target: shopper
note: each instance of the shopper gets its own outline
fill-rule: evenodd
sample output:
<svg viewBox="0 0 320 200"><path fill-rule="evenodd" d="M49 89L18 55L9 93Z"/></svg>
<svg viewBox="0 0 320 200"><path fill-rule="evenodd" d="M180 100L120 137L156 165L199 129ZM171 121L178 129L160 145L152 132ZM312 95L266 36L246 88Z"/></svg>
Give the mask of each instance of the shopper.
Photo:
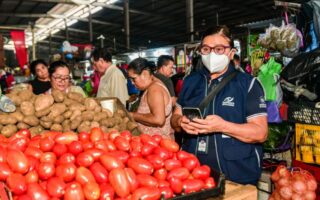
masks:
<svg viewBox="0 0 320 200"><path fill-rule="evenodd" d="M112 64L112 55L105 49L98 48L93 51L92 56L92 61L97 71L101 76L99 86L97 93L97 97L116 97L120 100L123 105L126 105L126 102L129 98L127 86L127 82L125 77L119 68Z"/></svg>
<svg viewBox="0 0 320 200"><path fill-rule="evenodd" d="M145 59L141 58L137 58L130 63L128 69L128 76L139 90L143 92L140 102L139 106L136 112L132 112L130 113L134 119L138 124L138 126L141 132L153 135L158 134L166 138L174 139L173 130L170 125L170 121L172 114L172 101L170 97L170 94L165 85L158 79L154 77L152 67L149 62Z"/></svg>
<svg viewBox="0 0 320 200"><path fill-rule="evenodd" d="M34 76L35 77L34 80L30 81L28 87L29 90L33 91L33 93L37 95L40 94L44 93L50 89L51 87L50 79L48 69L48 65L43 59L39 59L32 62L31 62L30 66L30 70L31 72Z"/></svg>
<svg viewBox="0 0 320 200"><path fill-rule="evenodd" d="M216 84L236 70L230 62L235 52L231 45L232 43L228 28L224 26L220 26L209 29L204 33L199 50L201 57L200 61L203 68L190 74L184 81L183 87L178 99L176 108L172 117L172 125L177 130L182 129L188 134L184 134L184 141L182 147L185 150L196 154L202 164L206 164L215 169L225 174L226 178L238 183L247 184L256 184L261 174L262 152L262 147L261 143L265 141L267 137L267 126L266 105L264 99L264 92L259 82L250 75L243 73L237 73L235 77L211 100L208 106L202 111L203 119L195 118L191 121L187 117L182 115L182 107L198 107L200 103Z"/></svg>

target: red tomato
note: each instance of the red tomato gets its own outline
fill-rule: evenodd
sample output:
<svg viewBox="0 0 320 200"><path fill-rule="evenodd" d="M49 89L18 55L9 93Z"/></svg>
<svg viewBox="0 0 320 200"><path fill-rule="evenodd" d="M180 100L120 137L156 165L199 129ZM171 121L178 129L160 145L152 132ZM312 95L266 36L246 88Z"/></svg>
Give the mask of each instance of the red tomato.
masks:
<svg viewBox="0 0 320 200"><path fill-rule="evenodd" d="M22 129L20 130L11 137L10 139L13 138L11 139L16 138L20 138L24 137L27 138L31 138L31 134L29 130L27 129Z"/></svg>
<svg viewBox="0 0 320 200"><path fill-rule="evenodd" d="M120 168L124 168L124 165L119 159L107 154L105 154L100 157L100 161L105 168L109 171L113 170L111 169Z"/></svg>
<svg viewBox="0 0 320 200"><path fill-rule="evenodd" d="M45 180L46 180L51 177L55 174L55 165L53 163L43 162L45 163L40 163L37 170L38 174L40 179Z"/></svg>
<svg viewBox="0 0 320 200"><path fill-rule="evenodd" d="M125 164L125 162L126 164L129 158L129 154L127 152L119 150L115 150L117 151L108 152L107 154L117 158Z"/></svg>
<svg viewBox="0 0 320 200"><path fill-rule="evenodd" d="M34 147L29 147L31 146L27 147L25 151L24 152L24 153L27 157L28 155L31 156L36 157L34 158L40 159L41 156L43 152L38 148Z"/></svg>
<svg viewBox="0 0 320 200"><path fill-rule="evenodd" d="M55 138L55 142L61 144L65 144L67 145L73 142L74 141L78 141L78 135L76 133L72 132L66 132L62 133L56 136Z"/></svg>
<svg viewBox="0 0 320 200"><path fill-rule="evenodd" d="M93 143L95 142L103 139L103 134L102 130L98 127L95 127L91 129L90 134L90 139Z"/></svg>
<svg viewBox="0 0 320 200"><path fill-rule="evenodd" d="M42 138L44 138L49 137L54 139L57 135L61 134L61 132L53 131L49 131L45 132L39 136Z"/></svg>
<svg viewBox="0 0 320 200"><path fill-rule="evenodd" d="M25 176L26 183L37 183L39 179L38 173L34 170L33 171L29 171Z"/></svg>
<svg viewBox="0 0 320 200"><path fill-rule="evenodd" d="M194 168L194 170L192 172L193 177L197 179L202 179L204 180L210 176L210 171L211 171L209 166L205 165L202 165L202 166Z"/></svg>
<svg viewBox="0 0 320 200"><path fill-rule="evenodd" d="M48 193L37 183L30 183L29 185L28 183L27 195L33 200L48 200L50 199Z"/></svg>
<svg viewBox="0 0 320 200"><path fill-rule="evenodd" d="M84 141L83 143L82 141L82 146L84 151L90 149L92 149L94 147L94 143L93 143L90 141Z"/></svg>
<svg viewBox="0 0 320 200"><path fill-rule="evenodd" d="M85 198L82 188L80 184L76 182L73 182L69 184L66 187L64 197L63 199L66 200L85 200Z"/></svg>
<svg viewBox="0 0 320 200"><path fill-rule="evenodd" d="M204 186L204 182L202 180L198 179L188 179L183 181L182 186L184 190L185 193L188 193L200 191Z"/></svg>
<svg viewBox="0 0 320 200"><path fill-rule="evenodd" d="M131 150L133 151L130 151L129 157L141 157L142 156L141 153L135 150Z"/></svg>
<svg viewBox="0 0 320 200"><path fill-rule="evenodd" d="M141 152L143 144L139 141L132 140L130 141L131 151L134 151Z"/></svg>
<svg viewBox="0 0 320 200"><path fill-rule="evenodd" d="M22 173L20 174L25 174L29 169L29 163L27 158L24 153L19 150L12 149L8 149L7 152L7 162L9 166L12 170L13 172Z"/></svg>
<svg viewBox="0 0 320 200"><path fill-rule="evenodd" d="M7 154L7 148L5 148L1 146L0 147L0 162L6 162Z"/></svg>
<svg viewBox="0 0 320 200"><path fill-rule="evenodd" d="M106 144L104 140L98 140L100 141L96 141L94 144L94 148L98 149L104 152L108 152L108 146L107 148Z"/></svg>
<svg viewBox="0 0 320 200"><path fill-rule="evenodd" d="M178 159L178 160L183 161L183 160L192 156L193 156L193 155L185 151L182 150L178 152L177 151L176 155Z"/></svg>
<svg viewBox="0 0 320 200"><path fill-rule="evenodd" d="M189 170L187 168L181 167L180 168L176 168L170 171L167 176L167 180L170 180L172 178L177 178L181 180L184 180L188 178L190 174Z"/></svg>
<svg viewBox="0 0 320 200"><path fill-rule="evenodd" d="M57 160L57 164L61 165L60 164L75 163L75 159L76 159L74 155L70 153L66 153L62 155L61 155L59 159Z"/></svg>
<svg viewBox="0 0 320 200"><path fill-rule="evenodd" d="M78 155L79 153L83 152L82 142L80 141L74 141L70 143L67 147L68 147L68 151L74 155Z"/></svg>
<svg viewBox="0 0 320 200"><path fill-rule="evenodd" d="M93 163L90 167L91 168L89 168L95 179L97 183L107 183L108 181L108 171L98 162Z"/></svg>
<svg viewBox="0 0 320 200"><path fill-rule="evenodd" d="M59 157L64 154L67 153L68 150L66 145L64 144L55 144L52 150L53 154L54 152L56 156Z"/></svg>
<svg viewBox="0 0 320 200"><path fill-rule="evenodd" d="M159 189L161 187L170 187L170 183L168 181L162 180L158 180L158 185Z"/></svg>
<svg viewBox="0 0 320 200"><path fill-rule="evenodd" d="M130 145L129 141L125 138L121 136L117 136L114 140L115 141L113 141L117 149L123 151L129 151L130 149Z"/></svg>
<svg viewBox="0 0 320 200"><path fill-rule="evenodd" d="M205 183L204 188L207 189L214 188L216 185L215 181L213 177L210 177L206 179L205 178L204 185Z"/></svg>
<svg viewBox="0 0 320 200"><path fill-rule="evenodd" d="M0 181L5 181L9 175L13 173L8 164L4 162L0 162Z"/></svg>
<svg viewBox="0 0 320 200"><path fill-rule="evenodd" d="M132 195L131 200L143 200L141 199L148 200L156 200L160 199L161 195L160 190L158 188L148 187L140 187L142 188L138 188Z"/></svg>
<svg viewBox="0 0 320 200"><path fill-rule="evenodd" d="M38 161L40 160L32 156L27 155L29 156L26 156L28 160L29 164L29 171L31 171L37 169L40 162Z"/></svg>
<svg viewBox="0 0 320 200"><path fill-rule="evenodd" d="M109 152L110 151L115 151L117 149L113 142L109 140L104 140L106 146Z"/></svg>
<svg viewBox="0 0 320 200"><path fill-rule="evenodd" d="M141 142L144 144L150 144L156 147L157 145L158 147L158 144L154 138L152 138L152 136L148 134L144 134L144 133L140 135Z"/></svg>
<svg viewBox="0 0 320 200"><path fill-rule="evenodd" d="M157 147L153 150L153 154L155 154L159 155L162 159L166 160L171 158L173 157L173 153L164 148L157 146L159 147Z"/></svg>
<svg viewBox="0 0 320 200"><path fill-rule="evenodd" d="M181 194L183 188L182 185L182 181L179 179L174 177L168 180L170 184L171 189L172 189L175 194Z"/></svg>
<svg viewBox="0 0 320 200"><path fill-rule="evenodd" d="M18 195L25 193L27 190L27 186L25 178L22 174L17 173L13 173L9 175L6 181L7 185L9 188L12 193L13 191L13 194Z"/></svg>
<svg viewBox="0 0 320 200"><path fill-rule="evenodd" d="M132 168L137 174L146 174L150 175L152 174L154 169L153 168L152 164L148 161L142 158L138 157L133 157L135 158L129 158L127 163L128 167Z"/></svg>
<svg viewBox="0 0 320 200"><path fill-rule="evenodd" d="M129 183L130 187L130 189L131 193L135 191L138 188L139 184L138 180L137 180L135 172L130 168L124 168L125 173Z"/></svg>
<svg viewBox="0 0 320 200"><path fill-rule="evenodd" d="M173 170L173 169L181 167L182 165L180 160L170 159L169 159L165 161L164 164L165 168L169 171Z"/></svg>
<svg viewBox="0 0 320 200"><path fill-rule="evenodd" d="M147 156L151 154L152 154L152 153L155 148L156 147L150 144L146 144L142 146L141 151L142 152L140 152L142 156Z"/></svg>
<svg viewBox="0 0 320 200"><path fill-rule="evenodd" d="M81 142L85 141L89 141L90 137L90 134L86 132L81 132L78 134L79 140L79 141L83 141Z"/></svg>
<svg viewBox="0 0 320 200"><path fill-rule="evenodd" d="M109 174L109 181L111 185L114 189L116 194L120 197L125 197L129 195L130 193L130 185L128 180L124 169L120 168L118 168L111 170L111 172Z"/></svg>
<svg viewBox="0 0 320 200"><path fill-rule="evenodd" d="M130 131L126 130L123 131L119 134L126 139L128 141L130 141L132 137L132 135Z"/></svg>
<svg viewBox="0 0 320 200"><path fill-rule="evenodd" d="M84 185L83 190L84 195L86 199L92 200L96 200L99 199L101 191L99 186L98 184L94 182L95 183L88 183Z"/></svg>
<svg viewBox="0 0 320 200"><path fill-rule="evenodd" d="M52 137L47 137L40 139L40 149L44 152L51 151L55 144L55 143Z"/></svg>
<svg viewBox="0 0 320 200"><path fill-rule="evenodd" d="M158 155L150 155L145 158L153 165L153 166L155 170L162 168L164 166L164 162L162 158Z"/></svg>
<svg viewBox="0 0 320 200"><path fill-rule="evenodd" d="M160 135L152 135L152 137L159 145L160 143L161 139L162 141L162 136Z"/></svg>
<svg viewBox="0 0 320 200"><path fill-rule="evenodd" d="M160 146L166 149L171 152L178 152L179 150L179 146L174 140L168 139L163 138L160 142Z"/></svg>
<svg viewBox="0 0 320 200"><path fill-rule="evenodd" d="M159 187L159 188L161 195L165 196L164 197L164 199L168 199L173 197L173 193L172 189L168 186L163 186L165 187Z"/></svg>
<svg viewBox="0 0 320 200"><path fill-rule="evenodd" d="M84 167L79 167L78 169L77 167L76 174L76 178L75 176L76 181L82 185L85 185L86 183L95 182L95 178L94 177L90 170Z"/></svg>
<svg viewBox="0 0 320 200"><path fill-rule="evenodd" d="M55 164L57 159L55 154L52 152L46 152L42 154L40 158L40 162L47 162Z"/></svg>
<svg viewBox="0 0 320 200"><path fill-rule="evenodd" d="M135 177L137 177L137 181L139 182L139 186L152 187L158 187L158 183L157 179L150 175L144 174L139 174Z"/></svg>
<svg viewBox="0 0 320 200"><path fill-rule="evenodd" d="M83 152L79 154L78 154L76 158L76 163L78 166L89 167L92 163L93 165L94 159L92 155L87 152Z"/></svg>
<svg viewBox="0 0 320 200"><path fill-rule="evenodd" d="M32 137L30 141L29 142L28 146L31 147L41 148L40 147L40 143L41 135L37 135L37 136Z"/></svg>
<svg viewBox="0 0 320 200"><path fill-rule="evenodd" d="M109 133L108 135L108 139L113 142L116 137L121 135L120 134L119 132L115 130L115 131Z"/></svg>
<svg viewBox="0 0 320 200"><path fill-rule="evenodd" d="M196 167L199 167L200 165L200 163L197 157L193 156L190 157L183 160L182 161L182 166L187 168L190 172L191 171Z"/></svg>
<svg viewBox="0 0 320 200"><path fill-rule="evenodd" d="M52 197L62 198L65 193L66 184L65 183L61 178L57 177L53 177L48 180L47 193Z"/></svg>
<svg viewBox="0 0 320 200"><path fill-rule="evenodd" d="M102 155L106 152L100 149L94 148L91 149L89 149L84 152L87 153L91 155L93 157L94 161L99 161L99 160L101 156Z"/></svg>
<svg viewBox="0 0 320 200"><path fill-rule="evenodd" d="M20 137L22 138L17 138L13 140L12 140L8 143L8 147L12 149L20 150L21 151L25 151L25 150L27 147L29 143L30 139L25 137Z"/></svg>
<svg viewBox="0 0 320 200"><path fill-rule="evenodd" d="M161 169L156 170L153 175L153 176L159 180L166 180L167 174L167 170L165 168L161 168Z"/></svg>
<svg viewBox="0 0 320 200"><path fill-rule="evenodd" d="M114 195L115 193L113 187L108 183L104 183L100 185L100 189L101 193L100 196L100 200L105 200L107 199L112 200L114 199Z"/></svg>
<svg viewBox="0 0 320 200"><path fill-rule="evenodd" d="M62 179L66 182L72 181L75 178L76 174L76 170L77 170L76 166L72 163L68 163L66 164L58 165L56 168L56 176L61 178Z"/></svg>

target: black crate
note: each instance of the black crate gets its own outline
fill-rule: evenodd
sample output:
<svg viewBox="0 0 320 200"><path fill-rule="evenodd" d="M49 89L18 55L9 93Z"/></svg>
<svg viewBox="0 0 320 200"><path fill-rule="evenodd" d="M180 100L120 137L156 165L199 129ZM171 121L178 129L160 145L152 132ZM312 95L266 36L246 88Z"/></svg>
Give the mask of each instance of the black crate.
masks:
<svg viewBox="0 0 320 200"><path fill-rule="evenodd" d="M182 195L179 195L172 198L169 199L171 200L192 200L196 199L198 200L203 199L207 199L211 197L217 197L224 194L225 190L225 177L223 174L211 169L211 175L214 179L216 184L216 187L211 189L202 190L200 191Z"/></svg>
<svg viewBox="0 0 320 200"><path fill-rule="evenodd" d="M318 108L316 108L316 104L312 102L298 101L296 102L290 102L288 106L288 120L289 122L298 123L308 124L315 125L320 125L320 109Z"/></svg>

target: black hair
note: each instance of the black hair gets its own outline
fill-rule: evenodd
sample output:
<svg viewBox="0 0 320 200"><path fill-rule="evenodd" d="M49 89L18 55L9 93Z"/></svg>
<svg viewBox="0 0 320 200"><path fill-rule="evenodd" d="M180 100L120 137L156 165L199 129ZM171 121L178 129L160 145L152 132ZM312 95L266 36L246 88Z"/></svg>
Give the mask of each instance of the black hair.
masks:
<svg viewBox="0 0 320 200"><path fill-rule="evenodd" d="M97 48L92 52L91 57L92 57L94 61L98 61L101 58L108 62L112 62L112 56L108 49L104 48Z"/></svg>
<svg viewBox="0 0 320 200"><path fill-rule="evenodd" d="M234 60L240 60L240 56L236 54L234 54L233 59Z"/></svg>
<svg viewBox="0 0 320 200"><path fill-rule="evenodd" d="M69 71L70 74L70 69L67 63L66 63L62 61L56 61L52 63L51 63L49 68L49 72L50 78L54 72L55 72L57 68L67 68Z"/></svg>
<svg viewBox="0 0 320 200"><path fill-rule="evenodd" d="M128 70L132 70L137 74L141 74L143 70L148 70L152 75L155 67L155 63L139 57L140 58L137 58L130 62L129 67L128 65Z"/></svg>
<svg viewBox="0 0 320 200"><path fill-rule="evenodd" d="M220 25L222 26L216 26L208 28L202 35L201 42L202 44L203 39L208 36L211 35L218 34L224 36L228 40L231 47L233 47L233 41L232 36L228 27L224 25Z"/></svg>
<svg viewBox="0 0 320 200"><path fill-rule="evenodd" d="M40 64L42 64L47 67L48 67L48 64L42 59L38 59L33 61L30 63L30 70L33 75L36 75L36 66Z"/></svg>
<svg viewBox="0 0 320 200"><path fill-rule="evenodd" d="M172 56L168 55L163 55L159 56L159 57L157 61L157 67L158 69L162 67L163 65L167 65L169 62L170 61L174 62L174 60Z"/></svg>

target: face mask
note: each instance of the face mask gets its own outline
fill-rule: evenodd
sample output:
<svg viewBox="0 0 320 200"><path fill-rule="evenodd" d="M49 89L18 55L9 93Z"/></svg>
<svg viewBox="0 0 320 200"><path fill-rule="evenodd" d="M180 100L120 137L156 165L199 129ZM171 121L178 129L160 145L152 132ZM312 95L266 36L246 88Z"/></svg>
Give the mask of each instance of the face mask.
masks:
<svg viewBox="0 0 320 200"><path fill-rule="evenodd" d="M220 55L218 55L213 52L209 53L211 54L205 55L201 55L201 57L202 61L205 66L210 72L210 73L214 73L222 71L228 65L230 61L228 56L224 54Z"/></svg>

